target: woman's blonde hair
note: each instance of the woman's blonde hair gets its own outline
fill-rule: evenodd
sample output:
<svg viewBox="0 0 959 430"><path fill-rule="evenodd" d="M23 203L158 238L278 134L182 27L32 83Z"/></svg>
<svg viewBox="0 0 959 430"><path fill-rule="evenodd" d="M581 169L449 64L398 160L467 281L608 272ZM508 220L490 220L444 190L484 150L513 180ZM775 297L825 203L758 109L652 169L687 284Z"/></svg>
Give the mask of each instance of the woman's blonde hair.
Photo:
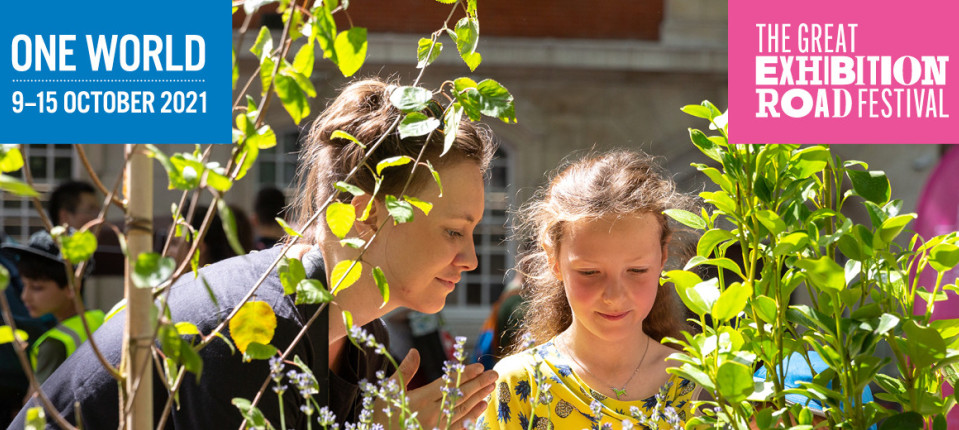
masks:
<svg viewBox="0 0 959 430"><path fill-rule="evenodd" d="M537 345L544 343L566 329L572 323L572 313L561 280L557 278L551 267L550 260L555 258L569 223L613 215L626 216L643 213L653 214L660 223L661 229L660 243L665 248L669 242L672 230L664 209L691 207L692 198L676 191L674 182L664 174L653 157L641 152L618 150L604 154L588 157L562 168L545 189L541 189L527 205L520 209L519 235L534 245L519 258L518 269L528 277L524 296L527 300L528 309L517 339L527 336ZM680 337L680 331L686 329L684 308L672 288L668 285L659 287L653 307L643 324L643 331L659 342L665 336ZM513 353L523 349L524 345L513 345Z"/></svg>

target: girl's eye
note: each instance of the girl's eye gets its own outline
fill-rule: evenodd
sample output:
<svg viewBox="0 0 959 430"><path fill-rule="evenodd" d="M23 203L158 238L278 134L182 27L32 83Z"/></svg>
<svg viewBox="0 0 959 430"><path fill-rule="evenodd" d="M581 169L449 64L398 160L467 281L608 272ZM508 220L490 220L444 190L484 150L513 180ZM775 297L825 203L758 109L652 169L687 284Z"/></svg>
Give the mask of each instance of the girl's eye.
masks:
<svg viewBox="0 0 959 430"><path fill-rule="evenodd" d="M598 271L594 270L582 270L578 271L581 275L588 276L594 275L598 273Z"/></svg>
<svg viewBox="0 0 959 430"><path fill-rule="evenodd" d="M634 268L629 270L630 272L640 274L646 273L648 270L649 269L641 268Z"/></svg>

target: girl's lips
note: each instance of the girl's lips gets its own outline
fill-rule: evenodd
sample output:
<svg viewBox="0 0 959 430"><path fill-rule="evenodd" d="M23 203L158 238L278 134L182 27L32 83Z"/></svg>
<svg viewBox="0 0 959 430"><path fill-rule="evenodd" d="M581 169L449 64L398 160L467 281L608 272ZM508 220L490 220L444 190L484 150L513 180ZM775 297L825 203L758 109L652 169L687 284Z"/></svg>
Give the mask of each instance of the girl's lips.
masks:
<svg viewBox="0 0 959 430"><path fill-rule="evenodd" d="M597 313L603 318L611 321L615 321L620 320L626 317L629 313L629 311L613 314L609 314L598 312Z"/></svg>

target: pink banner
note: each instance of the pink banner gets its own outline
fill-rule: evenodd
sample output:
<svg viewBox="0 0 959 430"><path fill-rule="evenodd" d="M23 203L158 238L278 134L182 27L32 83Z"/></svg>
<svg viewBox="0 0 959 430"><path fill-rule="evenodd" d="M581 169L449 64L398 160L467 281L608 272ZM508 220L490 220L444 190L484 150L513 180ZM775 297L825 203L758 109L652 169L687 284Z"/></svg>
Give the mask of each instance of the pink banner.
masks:
<svg viewBox="0 0 959 430"><path fill-rule="evenodd" d="M735 118L729 139L734 143L959 143L955 134L959 124L959 66L959 46L954 35L959 5L955 0L919 0L907 2L851 0L843 1L808 0L804 1L729 0L729 108Z"/></svg>

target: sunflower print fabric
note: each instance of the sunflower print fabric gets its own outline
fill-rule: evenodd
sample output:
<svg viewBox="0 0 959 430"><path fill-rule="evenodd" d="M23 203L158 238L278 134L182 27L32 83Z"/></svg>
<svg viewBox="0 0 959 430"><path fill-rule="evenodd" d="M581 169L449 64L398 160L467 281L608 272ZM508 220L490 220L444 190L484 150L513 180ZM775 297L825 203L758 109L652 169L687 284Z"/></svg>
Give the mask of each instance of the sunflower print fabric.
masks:
<svg viewBox="0 0 959 430"><path fill-rule="evenodd" d="M682 377L671 375L658 394L645 399L630 401L620 401L603 395L590 388L573 372L567 359L559 353L554 343L550 342L504 359L494 367L499 374L496 388L490 396L486 412L478 420L476 429L593 429L602 430L658 428L663 429L681 428L693 414L691 400L699 393L699 387Z"/></svg>

